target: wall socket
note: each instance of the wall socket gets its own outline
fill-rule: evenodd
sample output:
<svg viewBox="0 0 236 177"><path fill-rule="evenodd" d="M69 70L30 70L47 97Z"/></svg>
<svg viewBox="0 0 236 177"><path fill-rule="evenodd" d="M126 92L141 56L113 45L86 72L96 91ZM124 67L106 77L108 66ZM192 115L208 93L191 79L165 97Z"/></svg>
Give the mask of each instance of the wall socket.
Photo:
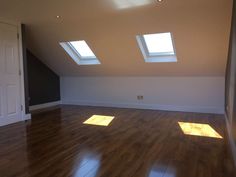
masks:
<svg viewBox="0 0 236 177"><path fill-rule="evenodd" d="M141 95L138 95L137 98L139 100L143 100L145 98Z"/></svg>

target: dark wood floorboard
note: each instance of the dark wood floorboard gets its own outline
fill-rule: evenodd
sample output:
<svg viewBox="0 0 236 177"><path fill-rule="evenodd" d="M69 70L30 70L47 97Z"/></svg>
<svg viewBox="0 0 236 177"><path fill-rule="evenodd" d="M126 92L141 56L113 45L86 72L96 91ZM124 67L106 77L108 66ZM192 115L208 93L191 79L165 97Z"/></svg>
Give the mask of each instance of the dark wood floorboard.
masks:
<svg viewBox="0 0 236 177"><path fill-rule="evenodd" d="M147 110L106 108L96 107L68 106L62 106L53 110L33 115L32 120L26 123L24 122L11 125L0 128L0 177L234 177L234 168L229 149L227 139L224 120L222 115L174 112ZM178 121L186 122L210 124L224 139L217 139L196 136L184 135L178 124ZM109 126L105 127L88 125L82 123L93 115L99 115L116 116Z"/></svg>

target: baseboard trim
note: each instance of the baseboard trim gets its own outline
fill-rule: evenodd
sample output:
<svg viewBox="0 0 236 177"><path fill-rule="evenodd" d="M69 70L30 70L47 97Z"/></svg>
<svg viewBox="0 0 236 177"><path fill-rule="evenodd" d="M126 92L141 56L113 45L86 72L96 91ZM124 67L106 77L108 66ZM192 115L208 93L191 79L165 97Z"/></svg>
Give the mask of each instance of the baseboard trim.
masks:
<svg viewBox="0 0 236 177"><path fill-rule="evenodd" d="M24 117L25 122L26 120L30 120L31 118L31 114L25 114Z"/></svg>
<svg viewBox="0 0 236 177"><path fill-rule="evenodd" d="M41 109L48 108L54 106L60 105L61 103L61 101L57 101L55 102L51 102L38 105L30 106L29 109L31 111L33 111Z"/></svg>
<svg viewBox="0 0 236 177"><path fill-rule="evenodd" d="M231 150L231 154L232 152L235 168L236 166L236 146L234 142L233 137L231 132L231 128L226 114L225 113L226 126L228 137L229 143Z"/></svg>
<svg viewBox="0 0 236 177"><path fill-rule="evenodd" d="M63 99L62 104L69 105L73 105L92 106L110 107L121 108L126 108L145 109L156 110L175 111L188 112L205 113L224 114L224 108L218 107L207 107L189 106L184 106L166 105L149 104L145 104L141 103L140 104L134 103L118 103L104 102L86 101L72 101L64 100Z"/></svg>

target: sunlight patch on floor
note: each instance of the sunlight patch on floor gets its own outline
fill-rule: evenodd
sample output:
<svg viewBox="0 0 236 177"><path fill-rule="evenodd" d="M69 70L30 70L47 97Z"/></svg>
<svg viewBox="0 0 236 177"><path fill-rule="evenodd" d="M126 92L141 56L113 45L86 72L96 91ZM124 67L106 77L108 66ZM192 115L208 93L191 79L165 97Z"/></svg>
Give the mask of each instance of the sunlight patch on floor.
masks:
<svg viewBox="0 0 236 177"><path fill-rule="evenodd" d="M109 125L115 117L113 116L96 115L95 115L94 115L88 119L84 122L82 123L85 124L93 125L102 126L109 126Z"/></svg>
<svg viewBox="0 0 236 177"><path fill-rule="evenodd" d="M189 135L197 136L208 137L222 139L224 138L219 134L208 124L193 123L183 122L178 122L178 123L182 130L184 134Z"/></svg>

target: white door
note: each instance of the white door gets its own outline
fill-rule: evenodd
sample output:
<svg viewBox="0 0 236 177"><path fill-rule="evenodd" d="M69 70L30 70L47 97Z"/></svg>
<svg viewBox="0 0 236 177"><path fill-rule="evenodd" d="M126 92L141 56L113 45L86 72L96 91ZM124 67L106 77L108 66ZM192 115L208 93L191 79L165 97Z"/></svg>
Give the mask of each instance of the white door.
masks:
<svg viewBox="0 0 236 177"><path fill-rule="evenodd" d="M17 33L17 28L16 26L0 23L0 126L9 124L17 122L22 120L21 109L20 86L19 61L19 57Z"/></svg>

